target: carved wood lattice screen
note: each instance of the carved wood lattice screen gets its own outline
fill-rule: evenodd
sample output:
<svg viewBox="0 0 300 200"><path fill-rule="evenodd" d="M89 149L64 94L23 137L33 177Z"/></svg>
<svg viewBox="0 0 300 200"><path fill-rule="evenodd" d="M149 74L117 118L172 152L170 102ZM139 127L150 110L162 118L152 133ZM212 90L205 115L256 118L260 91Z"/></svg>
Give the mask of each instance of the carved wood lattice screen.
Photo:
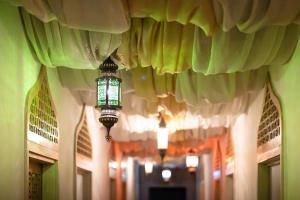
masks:
<svg viewBox="0 0 300 200"><path fill-rule="evenodd" d="M84 114L83 119L83 120L79 133L78 132L77 145L77 153L82 155L86 157L91 159L92 157L92 149L90 136L88 128L86 116Z"/></svg>
<svg viewBox="0 0 300 200"><path fill-rule="evenodd" d="M263 112L261 117L259 126L258 133L257 143L258 151L259 161L262 161L271 158L280 154L281 136L281 120L280 105L278 100L274 94L270 85L268 84L266 88L265 100L264 101ZM263 156L264 153L267 156Z"/></svg>
<svg viewBox="0 0 300 200"><path fill-rule="evenodd" d="M43 138L52 143L58 144L59 135L58 132L58 125L55 114L54 109L49 90L46 69L43 67L41 70L38 81L30 91L29 96L29 133L32 133L38 135Z"/></svg>

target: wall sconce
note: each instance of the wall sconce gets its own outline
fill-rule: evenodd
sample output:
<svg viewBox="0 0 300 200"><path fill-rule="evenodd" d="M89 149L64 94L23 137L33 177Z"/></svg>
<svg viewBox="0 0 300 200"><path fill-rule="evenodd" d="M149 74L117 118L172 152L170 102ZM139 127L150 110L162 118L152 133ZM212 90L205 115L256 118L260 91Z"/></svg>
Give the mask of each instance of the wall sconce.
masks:
<svg viewBox="0 0 300 200"><path fill-rule="evenodd" d="M144 165L145 169L145 173L147 174L151 174L153 171L153 162L151 161L146 161Z"/></svg>
<svg viewBox="0 0 300 200"><path fill-rule="evenodd" d="M193 149L190 149L188 152L187 156L186 157L186 167L187 167L189 172L195 172L197 168L199 163L199 159L197 155L195 153Z"/></svg>
<svg viewBox="0 0 300 200"><path fill-rule="evenodd" d="M116 72L119 67L112 61L110 57L109 57L98 67L101 72L101 76L96 79L97 85L96 104L96 108L101 108L101 114L99 120L107 129L107 135L104 137L109 141L111 140L110 131L111 127L118 121L117 110L121 109L121 79L116 76Z"/></svg>

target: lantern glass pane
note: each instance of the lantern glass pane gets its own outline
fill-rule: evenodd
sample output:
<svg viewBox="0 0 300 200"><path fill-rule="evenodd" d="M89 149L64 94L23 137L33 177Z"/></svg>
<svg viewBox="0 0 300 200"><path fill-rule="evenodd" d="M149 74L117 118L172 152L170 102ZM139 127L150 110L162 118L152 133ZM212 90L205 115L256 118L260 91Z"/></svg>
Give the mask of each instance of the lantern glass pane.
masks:
<svg viewBox="0 0 300 200"><path fill-rule="evenodd" d="M119 106L119 80L117 79L109 79L108 96L108 105L115 106Z"/></svg>
<svg viewBox="0 0 300 200"><path fill-rule="evenodd" d="M168 147L168 129L166 128L159 128L158 132L157 133L157 148L160 149L167 149Z"/></svg>
<svg viewBox="0 0 300 200"><path fill-rule="evenodd" d="M186 158L186 166L189 167L194 167L194 168L198 167L198 165L199 161L198 156L192 155L188 155Z"/></svg>
<svg viewBox="0 0 300 200"><path fill-rule="evenodd" d="M97 84L97 105L100 106L106 105L106 83L107 85L106 79L102 78L100 79L98 79Z"/></svg>
<svg viewBox="0 0 300 200"><path fill-rule="evenodd" d="M123 104L121 102L122 99L121 96L122 93L121 88L121 82L119 82L119 87L118 85L119 89L119 105Z"/></svg>

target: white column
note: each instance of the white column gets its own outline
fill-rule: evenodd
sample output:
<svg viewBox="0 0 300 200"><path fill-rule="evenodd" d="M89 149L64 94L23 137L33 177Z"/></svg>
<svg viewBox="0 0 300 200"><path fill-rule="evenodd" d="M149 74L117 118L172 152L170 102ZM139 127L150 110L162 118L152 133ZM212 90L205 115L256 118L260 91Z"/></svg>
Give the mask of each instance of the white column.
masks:
<svg viewBox="0 0 300 200"><path fill-rule="evenodd" d="M87 120L89 128L91 134L92 144L93 161L92 178L92 200L106 200L110 199L110 186L109 167L108 165L110 157L110 149L111 144L106 141L105 138L106 131L104 127L101 127L98 121L98 115L92 106L87 106L86 108Z"/></svg>
<svg viewBox="0 0 300 200"><path fill-rule="evenodd" d="M203 165L203 173L204 193L204 200L211 200L212 198L212 192L213 178L212 173L213 175L212 162L211 154L206 153L201 156Z"/></svg>
<svg viewBox="0 0 300 200"><path fill-rule="evenodd" d="M135 176L135 163L133 158L131 157L130 156L127 160L127 173L126 190L126 199L129 200L135 200L136 195L134 194L136 193L135 182L136 177Z"/></svg>
<svg viewBox="0 0 300 200"><path fill-rule="evenodd" d="M264 91L262 91L250 106L248 113L240 115L231 129L233 137L234 153L234 199L253 200L257 199L257 140L257 132L262 111L263 107Z"/></svg>

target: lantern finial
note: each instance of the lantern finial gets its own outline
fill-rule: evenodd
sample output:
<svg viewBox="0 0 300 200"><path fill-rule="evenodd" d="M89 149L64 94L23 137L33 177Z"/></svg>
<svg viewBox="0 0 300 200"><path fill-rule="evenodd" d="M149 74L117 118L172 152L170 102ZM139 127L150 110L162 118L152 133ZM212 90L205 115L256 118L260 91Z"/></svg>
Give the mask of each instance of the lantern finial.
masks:
<svg viewBox="0 0 300 200"><path fill-rule="evenodd" d="M165 155L166 155L166 151L168 150L164 149L159 149L159 153L161 160L162 164L163 163Z"/></svg>

